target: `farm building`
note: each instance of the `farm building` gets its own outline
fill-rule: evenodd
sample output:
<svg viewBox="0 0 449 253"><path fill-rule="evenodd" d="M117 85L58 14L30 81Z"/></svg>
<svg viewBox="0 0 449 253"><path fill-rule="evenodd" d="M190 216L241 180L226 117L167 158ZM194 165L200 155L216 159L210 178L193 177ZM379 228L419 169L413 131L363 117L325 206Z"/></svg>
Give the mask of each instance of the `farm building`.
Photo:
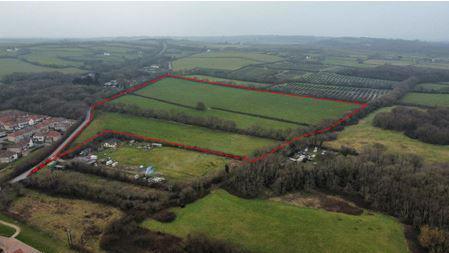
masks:
<svg viewBox="0 0 449 253"><path fill-rule="evenodd" d="M0 163L9 163L14 161L18 159L19 158L19 154L18 153L6 150L0 150Z"/></svg>

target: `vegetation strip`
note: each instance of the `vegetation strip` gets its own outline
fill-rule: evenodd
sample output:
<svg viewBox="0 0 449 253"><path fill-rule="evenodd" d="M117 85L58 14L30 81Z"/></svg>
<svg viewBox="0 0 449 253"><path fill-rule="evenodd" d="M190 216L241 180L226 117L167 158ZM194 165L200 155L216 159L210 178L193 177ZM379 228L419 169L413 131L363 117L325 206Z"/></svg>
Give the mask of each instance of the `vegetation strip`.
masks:
<svg viewBox="0 0 449 253"><path fill-rule="evenodd" d="M170 101L163 99L161 99L144 95L133 93L128 94L131 95L140 97L157 101L164 103L165 103L169 104L186 108L191 109L196 109L194 110L198 109L194 107Z"/></svg>
<svg viewBox="0 0 449 253"><path fill-rule="evenodd" d="M261 118L278 121L288 123L305 126L310 126L309 124L305 123L287 120L279 118L266 116L262 115L243 112L228 109L216 107L210 107L211 109L216 110L233 113ZM148 99L155 100L160 102L169 104L186 108L190 109L194 109L197 110L197 108L192 106L182 104L158 98L148 96L134 93L132 93L128 95L131 95L136 96Z"/></svg>
<svg viewBox="0 0 449 253"><path fill-rule="evenodd" d="M302 139L332 131L336 127L350 119L368 106L368 104L355 101L354 102L327 98L319 98L308 96L293 94L289 94L281 92L271 91L239 85L233 85L219 82L202 80L167 73L147 82L145 82L122 91L108 98L99 101L93 104L90 108L90 112L88 115L87 123L74 134L70 138L62 148L61 150L66 149L70 143L72 143L90 124L94 118L94 112L97 107L123 96L134 92L156 82L166 78L174 78L221 86L225 87L241 89L287 96L292 96L308 98L319 100L331 101L348 104L355 104L361 106L354 110L327 127L309 132L293 138L280 144L266 153L254 158L243 157L242 160L246 162L253 163L264 159L272 154L277 152L287 147L293 143ZM32 169L28 175L29 176L37 172L52 162L60 158L69 154L67 151L59 154L47 159ZM183 146L194 148L199 151L206 149L204 149L184 144L179 144ZM88 140L92 141L96 138L92 137ZM219 152L225 154L227 154L219 151L210 151L213 152Z"/></svg>
<svg viewBox="0 0 449 253"><path fill-rule="evenodd" d="M298 122L294 121L287 120L273 117L265 116L256 114L241 112L233 110L225 109L226 108L211 107L211 109L216 110L218 110L233 113L245 115L262 118L266 119L279 121L282 122L295 124L305 126L310 126L309 124L305 123Z"/></svg>

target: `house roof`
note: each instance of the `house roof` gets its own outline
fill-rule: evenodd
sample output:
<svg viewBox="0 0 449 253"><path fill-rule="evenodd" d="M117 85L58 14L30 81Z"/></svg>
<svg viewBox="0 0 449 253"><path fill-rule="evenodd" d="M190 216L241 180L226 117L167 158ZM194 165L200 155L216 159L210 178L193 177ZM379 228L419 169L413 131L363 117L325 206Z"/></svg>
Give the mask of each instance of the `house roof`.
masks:
<svg viewBox="0 0 449 253"><path fill-rule="evenodd" d="M18 153L16 153L11 151L5 150L0 150L0 157L10 157L16 154Z"/></svg>
<svg viewBox="0 0 449 253"><path fill-rule="evenodd" d="M53 138L60 137L61 135L59 132L55 131L50 131L47 133L47 137Z"/></svg>

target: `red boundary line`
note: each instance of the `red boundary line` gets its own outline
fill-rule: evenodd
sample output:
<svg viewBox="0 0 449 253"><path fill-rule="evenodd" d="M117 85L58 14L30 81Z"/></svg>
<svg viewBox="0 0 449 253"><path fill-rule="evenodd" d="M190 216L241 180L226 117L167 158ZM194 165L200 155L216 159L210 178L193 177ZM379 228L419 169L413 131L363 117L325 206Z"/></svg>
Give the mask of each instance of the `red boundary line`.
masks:
<svg viewBox="0 0 449 253"><path fill-rule="evenodd" d="M66 156L78 150L98 138L111 133L119 135L147 141L159 142L168 145L185 149L221 156L246 162L253 163L264 159L268 156L281 150L293 143L302 139L332 131L336 127L345 122L364 109L369 105L358 101L350 101L327 98L319 98L311 96L287 93L257 88L219 82L200 79L193 77L188 77L177 75L173 75L168 73L154 79L129 88L102 100L98 101L90 106L90 114L86 124L73 135L70 138L62 148L62 151L77 138L90 124L93 121L95 109L99 106L125 95L136 91L166 78L173 78L186 80L195 82L232 88L242 89L252 91L280 95L307 98L317 100L321 100L330 101L348 104L355 104L361 106L328 126L322 129L315 130L295 137L290 140L285 141L276 147L265 153L257 157L250 159L249 157L236 155L214 150L205 149L200 147L173 142L163 139L148 137L126 132L122 132L110 130L105 130L91 137L79 144L75 147L47 159L43 162L33 168L28 175L29 176L37 172L52 162L58 159Z"/></svg>

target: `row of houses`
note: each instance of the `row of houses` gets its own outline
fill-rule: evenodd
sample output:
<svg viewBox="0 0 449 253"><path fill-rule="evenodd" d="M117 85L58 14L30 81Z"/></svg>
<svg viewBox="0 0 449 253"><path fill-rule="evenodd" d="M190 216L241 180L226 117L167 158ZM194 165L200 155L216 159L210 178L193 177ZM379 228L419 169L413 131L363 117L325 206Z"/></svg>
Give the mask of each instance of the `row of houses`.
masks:
<svg viewBox="0 0 449 253"><path fill-rule="evenodd" d="M25 128L29 126L32 126L44 120L46 116L40 115L30 114L28 113L16 110L8 110L0 112L0 128L4 131L16 131Z"/></svg>
<svg viewBox="0 0 449 253"><path fill-rule="evenodd" d="M31 150L45 145L49 145L59 140L62 136L75 122L74 120L31 114L15 110L9 110L0 112L0 163L7 163L15 160L22 156L26 156Z"/></svg>

